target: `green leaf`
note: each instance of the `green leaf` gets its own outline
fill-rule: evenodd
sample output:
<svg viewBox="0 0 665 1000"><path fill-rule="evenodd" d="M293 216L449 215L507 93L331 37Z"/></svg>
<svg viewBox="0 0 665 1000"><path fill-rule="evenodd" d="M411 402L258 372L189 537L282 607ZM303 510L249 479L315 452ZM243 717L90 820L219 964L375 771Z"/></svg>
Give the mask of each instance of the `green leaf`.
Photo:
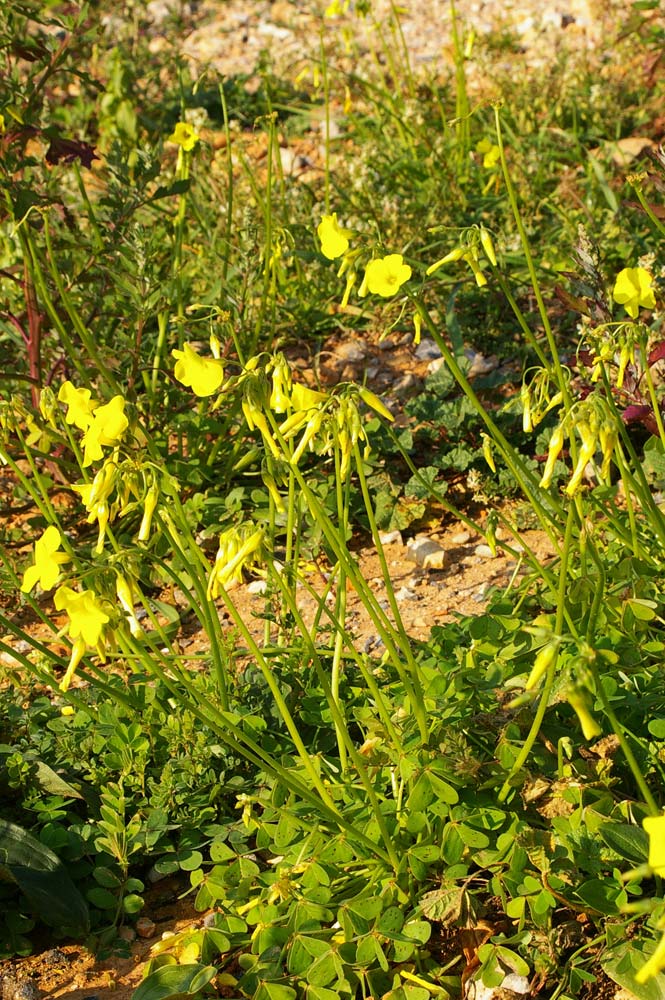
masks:
<svg viewBox="0 0 665 1000"><path fill-rule="evenodd" d="M203 855L198 850L192 850L181 852L177 855L179 865L182 870L191 872L200 868L203 862Z"/></svg>
<svg viewBox="0 0 665 1000"><path fill-rule="evenodd" d="M263 981L255 993L254 1000L295 1000L297 994L295 990L290 987L283 984L267 981Z"/></svg>
<svg viewBox="0 0 665 1000"><path fill-rule="evenodd" d="M99 886L109 889L119 888L122 883L120 877L110 869L103 866L101 866L94 869L92 873L94 879Z"/></svg>
<svg viewBox="0 0 665 1000"><path fill-rule="evenodd" d="M0 880L10 881L17 885L41 920L51 926L86 932L89 927L88 910L85 901L72 881L57 855L21 827L0 819Z"/></svg>
<svg viewBox="0 0 665 1000"><path fill-rule="evenodd" d="M112 910L118 905L118 897L105 888L99 887L93 887L86 892L86 897L92 905L101 910Z"/></svg>
<svg viewBox="0 0 665 1000"><path fill-rule="evenodd" d="M149 974L133 993L132 1000L176 1000L176 998L192 997L202 992L206 985L211 982L217 973L217 969L213 966L205 966L198 964L172 965L164 966ZM293 990L289 1000L296 996Z"/></svg>
<svg viewBox="0 0 665 1000"><path fill-rule="evenodd" d="M609 877L602 879L591 879L584 883L576 890L576 894L587 905L602 914L616 914L626 901L626 894L621 884Z"/></svg>
<svg viewBox="0 0 665 1000"><path fill-rule="evenodd" d="M296 934L291 939L288 953L287 966L289 973L296 975L304 975L311 965L313 958L317 958L331 951L330 945L327 941L303 935Z"/></svg>
<svg viewBox="0 0 665 1000"><path fill-rule="evenodd" d="M621 857L628 861L642 863L647 862L649 844L648 837L645 831L640 827L631 824L605 823L599 826L598 833L605 844Z"/></svg>
<svg viewBox="0 0 665 1000"><path fill-rule="evenodd" d="M216 840L210 845L210 858L213 863L218 863L235 859L236 854L224 841Z"/></svg>
<svg viewBox="0 0 665 1000"><path fill-rule="evenodd" d="M429 776L434 795L436 799L447 804L456 804L459 800L459 796L456 790L446 782L435 774L430 772Z"/></svg>
<svg viewBox="0 0 665 1000"><path fill-rule="evenodd" d="M327 954L315 960L311 965L306 975L307 982L313 986L321 987L326 985L338 978L341 971L341 962L338 969L338 960L334 952L330 951Z"/></svg>
<svg viewBox="0 0 665 1000"><path fill-rule="evenodd" d="M434 792L429 774L424 771L418 778L408 798L406 808L408 812L420 812L425 810L431 803L434 799Z"/></svg>
<svg viewBox="0 0 665 1000"><path fill-rule="evenodd" d="M144 901L141 896L134 894L129 894L123 898L123 909L125 913L132 915L140 912L144 905Z"/></svg>
<svg viewBox="0 0 665 1000"><path fill-rule="evenodd" d="M600 959L601 966L606 975L638 1000L661 1000L665 995L665 976L662 972L651 978L644 984L638 983L635 978L635 974L647 960L649 956L642 948L642 942L631 942L618 945Z"/></svg>
<svg viewBox="0 0 665 1000"><path fill-rule="evenodd" d="M404 924L404 916L402 910L396 906L390 906L382 913L375 926L377 931L387 937L397 934L401 931Z"/></svg>

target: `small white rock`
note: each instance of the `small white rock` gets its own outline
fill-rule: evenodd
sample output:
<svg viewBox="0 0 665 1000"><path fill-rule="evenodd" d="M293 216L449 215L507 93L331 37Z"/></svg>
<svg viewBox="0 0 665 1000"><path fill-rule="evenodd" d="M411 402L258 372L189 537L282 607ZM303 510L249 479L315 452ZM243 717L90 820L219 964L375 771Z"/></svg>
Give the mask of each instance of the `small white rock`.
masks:
<svg viewBox="0 0 665 1000"><path fill-rule="evenodd" d="M385 531L379 532L379 539L382 545L396 544L403 545L403 538L400 530L395 530L393 531Z"/></svg>
<svg viewBox="0 0 665 1000"><path fill-rule="evenodd" d="M267 586L267 580L257 579L247 584L247 592L252 595L261 594L265 593Z"/></svg>
<svg viewBox="0 0 665 1000"><path fill-rule="evenodd" d="M475 554L481 557L486 558L494 558L496 554L489 545L483 543L476 546L474 550Z"/></svg>
<svg viewBox="0 0 665 1000"><path fill-rule="evenodd" d="M446 562L446 553L444 548L437 542L429 538L417 537L407 542L407 555L409 559L425 569L442 569Z"/></svg>
<svg viewBox="0 0 665 1000"><path fill-rule="evenodd" d="M420 600L419 596L411 588L404 586L395 592L395 598L398 602L403 601L409 601Z"/></svg>
<svg viewBox="0 0 665 1000"><path fill-rule="evenodd" d="M529 980L525 977L511 972L504 979L500 985L495 987L488 987L478 980L471 980L466 984L465 1000L499 1000L505 996L505 991L510 991L514 994L525 996L529 995L530 991Z"/></svg>
<svg viewBox="0 0 665 1000"><path fill-rule="evenodd" d="M461 545L465 544L469 541L471 536L468 531L462 531L455 534L456 535L451 536L450 540L453 545Z"/></svg>

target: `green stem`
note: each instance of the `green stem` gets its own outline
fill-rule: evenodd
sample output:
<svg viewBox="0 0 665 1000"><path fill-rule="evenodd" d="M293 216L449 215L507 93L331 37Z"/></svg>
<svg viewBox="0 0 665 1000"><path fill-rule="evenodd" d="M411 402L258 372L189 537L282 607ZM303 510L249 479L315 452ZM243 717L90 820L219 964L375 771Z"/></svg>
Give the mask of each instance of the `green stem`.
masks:
<svg viewBox="0 0 665 1000"><path fill-rule="evenodd" d="M503 140L499 109L499 105L495 104L494 108L495 118L495 124L503 176L509 201L519 234L533 290L550 351L551 361L557 376L557 380L563 399L565 413L570 410L572 402L567 381L564 375L556 344L540 287L526 230L521 215L508 167Z"/></svg>
<svg viewBox="0 0 665 1000"><path fill-rule="evenodd" d="M529 733L498 794L498 801L503 803L511 792L513 778L520 772L527 760L540 731L549 702L556 675L558 648L548 667L538 706ZM554 632L555 637L562 635L565 614L569 561L572 547L573 531L576 520L576 509L571 503L568 510L560 569L558 598Z"/></svg>

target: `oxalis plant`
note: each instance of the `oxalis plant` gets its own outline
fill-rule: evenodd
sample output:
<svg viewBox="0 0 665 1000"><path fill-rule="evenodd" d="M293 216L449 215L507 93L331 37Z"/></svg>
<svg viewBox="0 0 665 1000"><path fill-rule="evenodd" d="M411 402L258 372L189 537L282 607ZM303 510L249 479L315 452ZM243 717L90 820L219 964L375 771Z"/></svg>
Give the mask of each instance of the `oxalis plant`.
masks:
<svg viewBox="0 0 665 1000"><path fill-rule="evenodd" d="M460 229L438 261L392 252L327 205L316 231L322 262L338 269L341 305L397 303L419 338L423 329L436 341L450 372L483 421L488 468L507 466L557 555L542 567L509 517L499 513L482 529L489 543L523 558L531 570L531 587L498 600L484 616L440 630L420 649L407 634L390 580L367 483L371 444L363 417L366 408L390 424L392 414L369 389L345 383L326 392L298 380L282 353L244 349L239 337L224 355L215 310L206 342L185 337L187 306L182 280L189 180L199 136L192 124L180 120L169 135L178 148L172 304L159 315L153 353L139 373L148 403L123 388L92 340L66 286L57 292L98 376L72 343L69 378L52 378L32 409L16 398L3 404L1 459L39 512L43 528L21 573L5 551L4 569L51 639L37 639L3 614L3 631L25 641L31 653L18 653L3 639L0 648L64 700L65 710L89 711L80 680L139 714L141 686L158 681L174 712L189 713L250 770L253 780L236 800L239 812L205 836L207 853L161 861L189 872L199 910L216 910L208 926L160 943L139 995L200 993L212 980L244 996L281 998L368 995L418 999L459 993L458 954L446 964L428 944L433 927L488 928L487 940L469 953L465 973L497 986L510 970L541 986L559 977L551 996L574 996L591 979L590 960L601 945L607 973L635 989L662 984L664 905L658 880L665 870L665 817L662 812L662 513L631 429L639 421L650 435L651 477L657 476L664 440L657 365L660 358L655 261L629 262L607 290L588 259L586 275L620 315L582 324L579 356L561 359L508 168L498 105L494 132L477 146L512 211L540 320L538 332L522 313L501 256L501 237L480 224ZM467 268L479 289L494 282L505 296L534 358L521 391L524 431L550 423L549 449L538 475L500 431L429 312L426 296L449 267ZM236 442L233 473L252 466L266 498L261 517L238 516L210 540L153 424L164 385L208 427L220 416ZM379 603L350 549L351 499L359 499L382 566L389 607ZM133 825L112 824L122 789L105 797L102 829L127 881L137 842ZM27 218L15 220L29 274L57 329L68 335L61 309L51 302ZM257 628L245 620L234 602L234 587L249 570L266 578L266 614ZM359 651L346 612L347 589L357 592L382 643L380 656ZM215 694L197 682L198 661L180 650L176 628L186 615L201 629ZM77 518L56 502L46 462L53 456L64 470ZM266 318L275 292L275 248L266 235L261 317ZM315 586L307 569L312 525L320 535L327 576ZM213 456L220 443L194 436L181 446L183 463ZM469 162L468 103L458 94L459 167ZM551 812L538 812L538 774L544 774ZM302 617L299 587L315 599L314 621ZM223 608L236 631L234 652L219 622ZM597 929L576 938L574 914ZM184 612L167 600L177 589ZM646 927L626 945L627 929ZM559 943L564 922L572 944Z"/></svg>

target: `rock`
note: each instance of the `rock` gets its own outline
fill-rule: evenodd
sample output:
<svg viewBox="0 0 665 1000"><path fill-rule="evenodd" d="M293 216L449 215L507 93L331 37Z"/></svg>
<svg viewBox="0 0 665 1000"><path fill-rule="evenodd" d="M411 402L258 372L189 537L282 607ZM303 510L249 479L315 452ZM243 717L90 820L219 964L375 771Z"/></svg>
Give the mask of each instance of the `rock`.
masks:
<svg viewBox="0 0 665 1000"><path fill-rule="evenodd" d="M404 586L397 590L394 595L397 602L419 600L421 599L411 588Z"/></svg>
<svg viewBox="0 0 665 1000"><path fill-rule="evenodd" d="M38 988L31 980L14 976L10 974L5 974L0 979L2 1000L38 1000L41 996L41 992Z"/></svg>
<svg viewBox="0 0 665 1000"><path fill-rule="evenodd" d="M500 985L493 987L488 987L478 980L470 980L466 985L465 1000L513 1000L530 994L530 987L529 980L525 977L515 973L511 973L505 977Z"/></svg>
<svg viewBox="0 0 665 1000"><path fill-rule="evenodd" d="M437 372L441 368L444 363L443 357L442 357L431 360L427 367L427 372L431 375Z"/></svg>
<svg viewBox="0 0 665 1000"><path fill-rule="evenodd" d="M487 374L497 368L499 364L497 357L493 355L489 357L485 357L482 353L474 351L473 349L466 349L465 354L470 363L467 373L467 378L474 378L480 375Z"/></svg>
<svg viewBox="0 0 665 1000"><path fill-rule="evenodd" d="M257 579L249 583L246 588L247 592L252 595L262 594L266 592L267 586L267 580Z"/></svg>
<svg viewBox="0 0 665 1000"><path fill-rule="evenodd" d="M41 960L44 965L50 968L56 968L66 966L69 960L67 955L58 948L53 948L43 954Z"/></svg>
<svg viewBox="0 0 665 1000"><path fill-rule="evenodd" d="M403 545L403 538L401 533L398 529L393 531L387 531L379 532L379 541L384 545L396 544Z"/></svg>
<svg viewBox="0 0 665 1000"><path fill-rule="evenodd" d="M410 540L407 544L407 557L417 565L427 569L442 569L446 562L446 553L442 546L436 541L426 537L418 536L414 539Z"/></svg>
<svg viewBox="0 0 665 1000"><path fill-rule="evenodd" d="M156 925L149 917L142 917L137 920L136 925L136 931L140 938L149 938L153 937L156 931Z"/></svg>
<svg viewBox="0 0 665 1000"><path fill-rule="evenodd" d="M161 872L153 866L148 870L146 878L152 885L166 878L167 874Z"/></svg>
<svg viewBox="0 0 665 1000"><path fill-rule="evenodd" d="M485 558L495 558L496 554L489 545L483 543L476 546L474 550L476 555Z"/></svg>
<svg viewBox="0 0 665 1000"><path fill-rule="evenodd" d="M435 341L430 338L424 337L416 348L414 353L416 358L421 361L428 361L436 359L441 359L441 351Z"/></svg>
<svg viewBox="0 0 665 1000"><path fill-rule="evenodd" d="M450 541L453 545L463 545L470 541L471 536L468 531L462 531L455 534L456 535L451 536Z"/></svg>
<svg viewBox="0 0 665 1000"><path fill-rule="evenodd" d="M336 361L346 364L356 364L361 362L365 359L367 352L365 347L357 341L346 341L336 346L334 353L334 357Z"/></svg>
<svg viewBox="0 0 665 1000"><path fill-rule="evenodd" d="M420 380L412 373L408 372L395 381L390 388L391 394L397 397L398 399L408 394L418 386Z"/></svg>
<svg viewBox="0 0 665 1000"><path fill-rule="evenodd" d="M118 929L118 937L122 940L128 943L133 943L137 936L136 930L134 928L127 926L123 926Z"/></svg>

